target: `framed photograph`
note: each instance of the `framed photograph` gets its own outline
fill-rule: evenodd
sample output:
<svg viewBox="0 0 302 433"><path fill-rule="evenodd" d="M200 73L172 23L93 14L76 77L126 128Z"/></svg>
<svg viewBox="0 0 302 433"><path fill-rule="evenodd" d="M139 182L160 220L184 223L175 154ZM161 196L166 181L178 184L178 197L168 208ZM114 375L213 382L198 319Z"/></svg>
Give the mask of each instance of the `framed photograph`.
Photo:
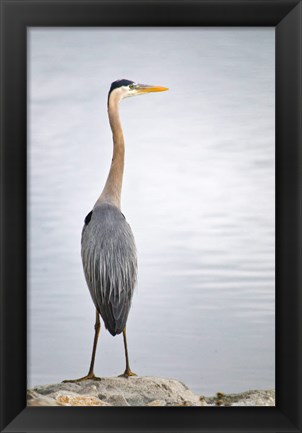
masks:
<svg viewBox="0 0 302 433"><path fill-rule="evenodd" d="M301 431L301 232L301 1L185 2L22 1L4 0L2 4L1 230L1 432L24 431Z"/></svg>

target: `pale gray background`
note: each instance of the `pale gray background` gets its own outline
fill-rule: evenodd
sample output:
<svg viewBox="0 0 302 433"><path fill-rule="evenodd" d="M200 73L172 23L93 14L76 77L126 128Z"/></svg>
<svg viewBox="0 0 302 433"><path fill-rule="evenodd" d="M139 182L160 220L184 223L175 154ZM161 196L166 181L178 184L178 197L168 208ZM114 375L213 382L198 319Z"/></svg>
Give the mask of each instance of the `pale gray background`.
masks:
<svg viewBox="0 0 302 433"><path fill-rule="evenodd" d="M61 381L86 374L89 365L93 335L94 309L83 275L80 254L80 236L84 217L90 211L104 184L111 160L112 144L106 109L107 94L112 81L121 78L170 87L170 91L126 100L120 106L126 142L126 157L122 209L135 234L139 259L139 280L128 322L128 340L132 369L140 375L154 375L179 379L196 391L206 395L219 391L235 392L256 388L274 388L274 319L274 28L64 29L29 29L28 158L28 293L28 386ZM97 375L118 375L125 369L122 336L112 338L102 327L95 368Z"/></svg>

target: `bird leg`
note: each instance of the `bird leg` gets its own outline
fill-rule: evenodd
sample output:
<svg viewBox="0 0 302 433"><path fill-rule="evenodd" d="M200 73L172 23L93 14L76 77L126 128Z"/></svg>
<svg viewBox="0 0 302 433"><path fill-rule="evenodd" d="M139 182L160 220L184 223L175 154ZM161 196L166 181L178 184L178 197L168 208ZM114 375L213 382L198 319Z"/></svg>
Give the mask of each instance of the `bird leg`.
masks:
<svg viewBox="0 0 302 433"><path fill-rule="evenodd" d="M62 381L65 383L70 382L81 382L87 380L100 380L100 378L96 377L94 374L94 367L95 357L98 339L100 331L100 320L98 311L96 309L96 320L94 328L95 328L95 332L93 346L91 361L88 374L85 376L78 379L70 380L66 380Z"/></svg>
<svg viewBox="0 0 302 433"><path fill-rule="evenodd" d="M125 372L119 377L125 377L127 378L131 376L136 376L136 374L132 372L130 368L129 361L127 345L126 330L126 326L123 331L123 336L125 352L126 363L126 367Z"/></svg>

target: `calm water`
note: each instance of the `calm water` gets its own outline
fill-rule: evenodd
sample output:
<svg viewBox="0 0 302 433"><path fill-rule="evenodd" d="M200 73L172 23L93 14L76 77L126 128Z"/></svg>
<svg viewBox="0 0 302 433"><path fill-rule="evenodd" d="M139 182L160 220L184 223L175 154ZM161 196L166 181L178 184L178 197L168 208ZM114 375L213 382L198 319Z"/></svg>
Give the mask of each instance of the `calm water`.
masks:
<svg viewBox="0 0 302 433"><path fill-rule="evenodd" d="M93 335L94 309L83 275L80 254L80 236L84 217L90 211L104 184L111 160L112 144L106 110L107 93L112 80L123 78L170 87L169 92L124 100L120 107L126 142L126 161L123 192L123 211L134 232L139 256L139 279L128 323L128 337L131 366L137 374L177 378L196 391L207 396L218 391L235 392L258 388L274 388L274 81L274 30L270 28L108 29L34 29L29 31L29 51L28 242L28 301L29 315L28 378L29 386L60 381L86 374L89 365ZM95 368L97 375L118 375L125 369L122 336L113 338L102 328Z"/></svg>

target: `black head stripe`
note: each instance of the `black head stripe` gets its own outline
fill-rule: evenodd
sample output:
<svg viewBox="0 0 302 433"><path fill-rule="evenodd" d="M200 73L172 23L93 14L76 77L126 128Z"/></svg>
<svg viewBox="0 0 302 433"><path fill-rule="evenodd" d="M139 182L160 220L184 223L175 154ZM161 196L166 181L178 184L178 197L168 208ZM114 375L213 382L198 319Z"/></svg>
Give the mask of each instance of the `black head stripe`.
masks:
<svg viewBox="0 0 302 433"><path fill-rule="evenodd" d="M115 89L123 86L127 86L135 82L125 79L120 79L122 80L117 80L111 83L111 85L109 93Z"/></svg>
<svg viewBox="0 0 302 433"><path fill-rule="evenodd" d="M128 86L133 83L134 83L133 81L125 79L119 79L121 80L117 80L111 83L111 86L108 95L108 100L109 102L109 98L112 91L120 87L124 86Z"/></svg>

